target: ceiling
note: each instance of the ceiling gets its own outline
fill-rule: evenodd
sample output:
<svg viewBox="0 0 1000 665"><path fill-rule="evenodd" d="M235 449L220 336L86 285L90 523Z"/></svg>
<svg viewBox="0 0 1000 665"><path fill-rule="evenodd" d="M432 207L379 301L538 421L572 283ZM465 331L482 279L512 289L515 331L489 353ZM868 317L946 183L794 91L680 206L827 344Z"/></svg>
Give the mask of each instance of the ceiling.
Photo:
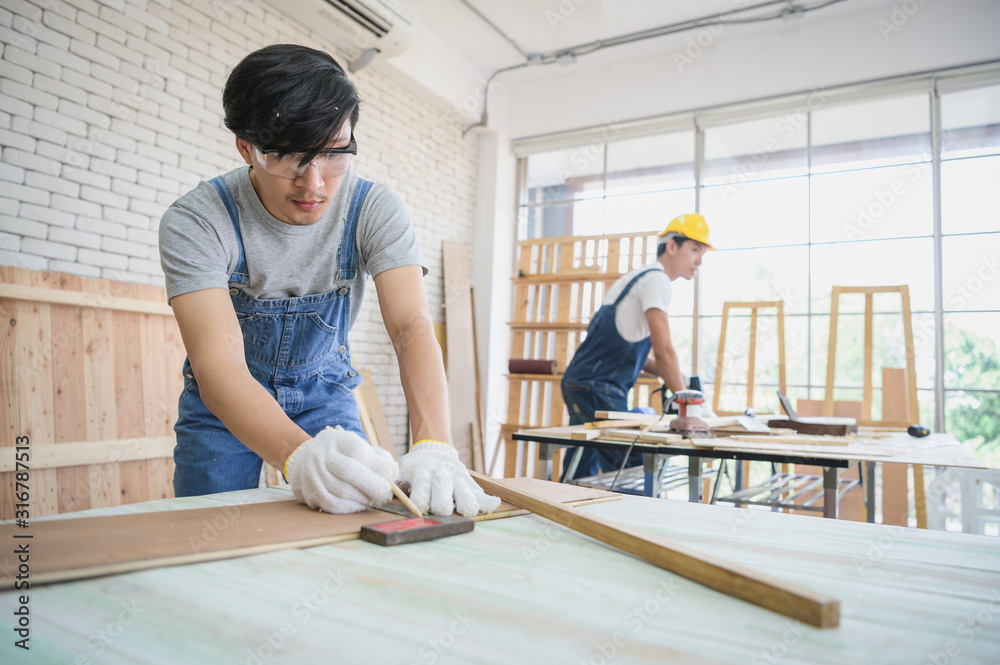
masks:
<svg viewBox="0 0 1000 665"><path fill-rule="evenodd" d="M524 63L526 54L554 54L571 47L750 7L761 7L727 15L722 29L703 27L608 48L578 57L572 66L576 71L673 51L680 53L696 38L706 40L757 33L793 31L808 23L856 13L892 4L886 0L834 0L833 4L791 17L737 25L736 20L761 17L779 12L791 5L807 8L826 4L830 0L801 0L774 2L755 0L467 0L422 0L420 7L422 25L485 73ZM558 75L559 65L548 67L530 67L511 74L511 81ZM516 48L483 18L492 23L515 43Z"/></svg>

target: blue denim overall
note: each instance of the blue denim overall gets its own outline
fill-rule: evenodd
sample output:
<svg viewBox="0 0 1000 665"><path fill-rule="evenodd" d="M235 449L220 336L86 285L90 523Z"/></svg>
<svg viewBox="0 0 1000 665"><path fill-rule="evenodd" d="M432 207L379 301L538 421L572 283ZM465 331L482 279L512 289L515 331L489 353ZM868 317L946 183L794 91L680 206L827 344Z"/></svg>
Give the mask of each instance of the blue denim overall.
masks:
<svg viewBox="0 0 1000 665"><path fill-rule="evenodd" d="M613 304L601 306L589 324L586 338L579 346L564 374L561 384L562 394L568 410L571 425L593 421L597 410L628 411L627 398L645 363L652 345L649 337L637 342L628 342L618 332L615 321L617 308L638 280L656 267L638 273L629 281ZM583 477L618 469L624 457L624 452L584 448L575 477ZM641 454L634 452L630 455L628 467L642 464ZM566 468L570 458L567 454Z"/></svg>
<svg viewBox="0 0 1000 665"><path fill-rule="evenodd" d="M351 365L348 338L350 318L350 289L357 276L356 230L361 208L372 183L359 178L353 194L337 255L336 289L327 293L278 299L255 299L242 290L249 282L237 207L228 186L221 176L210 181L224 203L235 231L239 253L237 266L229 278L231 299L242 331L247 366L252 376L277 400L286 414L307 433L314 436L325 427L339 425L364 437L358 410L352 392L362 379ZM174 489L176 496L190 496L257 487L263 459L237 440L204 405L188 359L184 359L184 388L179 400L179 416L174 428L176 433Z"/></svg>

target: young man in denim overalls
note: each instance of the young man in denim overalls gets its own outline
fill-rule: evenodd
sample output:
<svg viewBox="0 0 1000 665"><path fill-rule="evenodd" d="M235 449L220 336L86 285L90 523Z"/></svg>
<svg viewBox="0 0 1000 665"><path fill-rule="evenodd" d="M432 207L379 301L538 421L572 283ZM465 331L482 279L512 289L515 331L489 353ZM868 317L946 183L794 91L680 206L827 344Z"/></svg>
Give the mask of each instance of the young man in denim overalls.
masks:
<svg viewBox="0 0 1000 665"><path fill-rule="evenodd" d="M226 126L235 133L237 149L247 165L203 183L174 203L164 215L160 227L160 252L170 301L187 351L176 432L174 490L179 497L257 487L262 460L283 471L297 499L313 508L340 513L358 511L390 499L393 479L410 489L411 498L423 511L438 514L492 512L500 501L480 490L450 444L446 379L421 280L426 273L408 214L400 199L383 185L363 180L349 169L359 147L354 135L359 116L357 90L336 61L326 53L298 45L273 45L250 54L233 69L222 95ZM416 445L396 463L387 451L377 450L365 441L353 392L362 380L351 362L348 334L361 304L367 275L373 276L383 320L395 349Z"/></svg>
<svg viewBox="0 0 1000 665"><path fill-rule="evenodd" d="M660 376L669 390L676 392L686 387L669 331L667 311L671 297L670 282L681 277L690 280L696 273L705 252L712 249L708 226L703 217L697 213L678 216L659 235L657 262L626 273L614 283L605 296L602 305L589 324L586 337L577 349L563 376L561 386L571 425L594 421L596 411L628 411L627 395L642 371ZM624 452L585 448L574 477L583 477L618 469L624 458ZM642 464L641 455L633 453L629 461L630 465Z"/></svg>

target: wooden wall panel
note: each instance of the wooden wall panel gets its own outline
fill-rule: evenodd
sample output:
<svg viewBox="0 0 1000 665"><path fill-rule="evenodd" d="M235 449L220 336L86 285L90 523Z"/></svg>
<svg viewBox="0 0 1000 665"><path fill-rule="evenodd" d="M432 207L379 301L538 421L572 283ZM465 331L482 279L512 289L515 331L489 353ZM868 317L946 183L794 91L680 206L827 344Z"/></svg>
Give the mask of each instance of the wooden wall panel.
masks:
<svg viewBox="0 0 1000 665"><path fill-rule="evenodd" d="M30 470L30 517L172 496L172 459L164 456L176 417L176 402L182 386L180 371L185 351L162 288L0 266L0 430L3 436L0 446L14 446L17 436L23 435L56 461ZM14 517L14 472L0 472L0 520Z"/></svg>

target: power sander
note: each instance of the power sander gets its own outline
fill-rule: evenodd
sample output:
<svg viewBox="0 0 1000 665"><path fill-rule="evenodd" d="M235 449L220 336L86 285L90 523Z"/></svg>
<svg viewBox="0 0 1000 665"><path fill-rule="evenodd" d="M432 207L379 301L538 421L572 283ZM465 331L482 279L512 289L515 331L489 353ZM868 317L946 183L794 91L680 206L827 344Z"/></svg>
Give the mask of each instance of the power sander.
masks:
<svg viewBox="0 0 1000 665"><path fill-rule="evenodd" d="M664 402L663 414L666 414L671 403L676 404L680 414L670 422L669 431L688 437L712 437L711 428L705 421L693 415L688 415L688 408L704 403L705 397L701 390L685 389L672 394L668 400Z"/></svg>

